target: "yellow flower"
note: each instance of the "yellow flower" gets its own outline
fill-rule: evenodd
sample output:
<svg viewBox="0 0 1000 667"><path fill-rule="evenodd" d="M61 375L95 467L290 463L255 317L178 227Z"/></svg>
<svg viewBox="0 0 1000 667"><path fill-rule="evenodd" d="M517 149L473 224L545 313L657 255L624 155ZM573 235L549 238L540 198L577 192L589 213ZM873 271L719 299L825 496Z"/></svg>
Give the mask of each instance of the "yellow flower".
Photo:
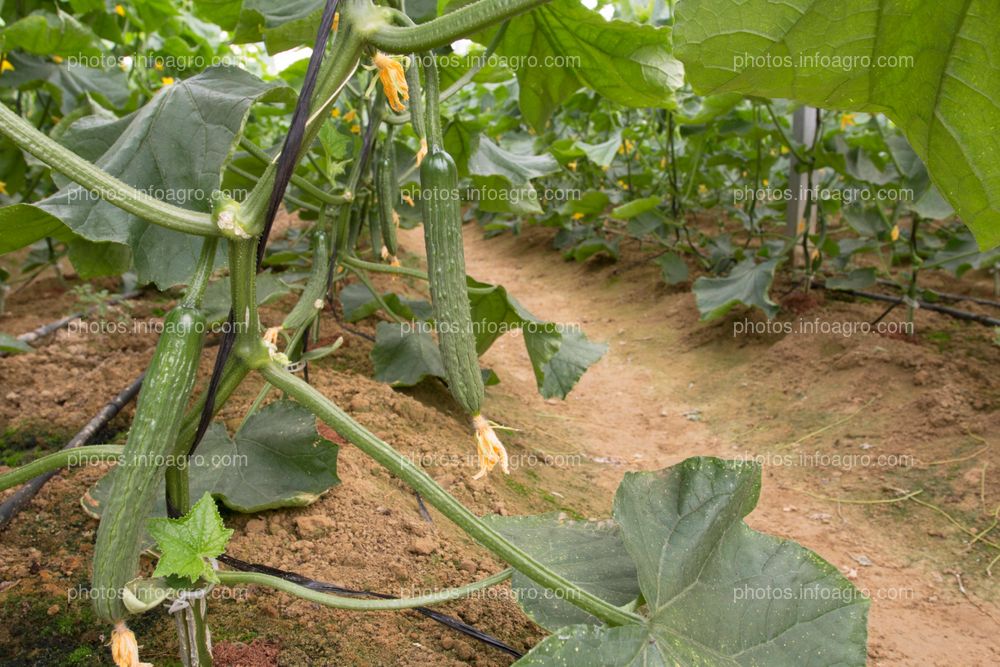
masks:
<svg viewBox="0 0 1000 667"><path fill-rule="evenodd" d="M352 109L346 113L343 117L344 122L348 122L349 123L355 119L357 115L356 111Z"/></svg>
<svg viewBox="0 0 1000 667"><path fill-rule="evenodd" d="M154 69L159 72L163 71L164 70L164 66L162 62L163 61L157 60L155 61L154 62Z"/></svg>
<svg viewBox="0 0 1000 667"><path fill-rule="evenodd" d="M13 71L15 68L11 62L4 57L0 62L0 75L5 72L9 71Z"/></svg>
<svg viewBox="0 0 1000 667"><path fill-rule="evenodd" d="M576 161L572 161L568 163L567 164L567 168L575 172L577 169L577 163Z"/></svg>
<svg viewBox="0 0 1000 667"><path fill-rule="evenodd" d="M840 129L843 131L849 126L855 125L855 114L851 113L843 113L840 118Z"/></svg>
<svg viewBox="0 0 1000 667"><path fill-rule="evenodd" d="M117 667L152 667L151 663L144 663L139 660L138 648L134 633L128 629L123 621L118 621L112 633L111 646L113 661Z"/></svg>
<svg viewBox="0 0 1000 667"><path fill-rule="evenodd" d="M473 476L474 480L482 478L488 473L499 463L503 472L509 475L509 464L507 452L488 421L481 415L474 415L473 424L476 429L476 436L479 471Z"/></svg>
<svg viewBox="0 0 1000 667"><path fill-rule="evenodd" d="M125 17L126 14L125 9L122 4L116 4L114 9L115 13L121 17Z"/></svg>
<svg viewBox="0 0 1000 667"><path fill-rule="evenodd" d="M788 154L790 151L789 147L782 145L780 149L780 153L783 155Z"/></svg>
<svg viewBox="0 0 1000 667"><path fill-rule="evenodd" d="M708 193L708 189L706 185L703 183L698 185L698 190L699 194L704 195Z"/></svg>
<svg viewBox="0 0 1000 667"><path fill-rule="evenodd" d="M350 132L354 134L360 134L361 130L360 124L353 124L350 128Z"/></svg>
<svg viewBox="0 0 1000 667"><path fill-rule="evenodd" d="M810 254L810 262L814 262L819 258L820 254L819 250L815 248L813 248Z"/></svg>
<svg viewBox="0 0 1000 667"><path fill-rule="evenodd" d="M340 16L339 12L335 12L332 24L332 32L336 32L339 27Z"/></svg>
<svg viewBox="0 0 1000 667"><path fill-rule="evenodd" d="M580 220L584 218L584 214L581 212L576 212L571 215L572 220Z"/></svg>
<svg viewBox="0 0 1000 667"><path fill-rule="evenodd" d="M0 194L7 195L8 193L6 187L6 182L4 181L0 181Z"/></svg>
<svg viewBox="0 0 1000 667"><path fill-rule="evenodd" d="M665 169L667 165L667 160L664 156L664 158L661 158L659 165L660 169Z"/></svg>
<svg viewBox="0 0 1000 667"><path fill-rule="evenodd" d="M331 111L331 117L336 118L340 117L341 113L339 107L334 107Z"/></svg>
<svg viewBox="0 0 1000 667"><path fill-rule="evenodd" d="M390 266L395 267L400 267L401 265L400 261L399 260L396 256L392 255L390 257Z"/></svg>
<svg viewBox="0 0 1000 667"><path fill-rule="evenodd" d="M166 76L168 77L162 77L161 82L164 87L172 85L175 83L175 79L172 77Z"/></svg>
<svg viewBox="0 0 1000 667"><path fill-rule="evenodd" d="M407 193L403 193L401 196L402 200L411 207L414 207L415 205L413 198Z"/></svg>
<svg viewBox="0 0 1000 667"><path fill-rule="evenodd" d="M620 188L624 190L629 190L628 185L624 180L618 179L617 183Z"/></svg>
<svg viewBox="0 0 1000 667"><path fill-rule="evenodd" d="M801 235L805 232L806 228L806 223L804 219L802 219L798 222L797 229L797 235Z"/></svg>
<svg viewBox="0 0 1000 667"><path fill-rule="evenodd" d="M898 225L894 225L892 229L890 234L891 240L895 242L899 239L900 235L900 230Z"/></svg>
<svg viewBox="0 0 1000 667"><path fill-rule="evenodd" d="M400 101L400 97L404 100L409 100L408 85L405 78L405 72L402 64L397 60L377 51L372 59L378 70L384 93L392 109L397 112L405 112L405 105Z"/></svg>
<svg viewBox="0 0 1000 667"><path fill-rule="evenodd" d="M52 59L55 64L60 64L63 62L63 58L58 55L54 55L53 54Z"/></svg>
<svg viewBox="0 0 1000 667"><path fill-rule="evenodd" d="M765 188L768 187L769 183L769 180L765 178L766 179L762 179L762 184Z"/></svg>
<svg viewBox="0 0 1000 667"><path fill-rule="evenodd" d="M428 152L428 147L427 140L425 137L420 139L420 145L418 150L416 154L416 164L419 166L424 158Z"/></svg>

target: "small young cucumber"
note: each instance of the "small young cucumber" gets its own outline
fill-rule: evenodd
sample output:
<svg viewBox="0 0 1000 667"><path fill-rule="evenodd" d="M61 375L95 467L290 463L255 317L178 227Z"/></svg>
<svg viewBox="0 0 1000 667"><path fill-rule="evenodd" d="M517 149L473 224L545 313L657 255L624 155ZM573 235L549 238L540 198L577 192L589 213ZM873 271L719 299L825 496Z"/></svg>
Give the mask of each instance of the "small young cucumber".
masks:
<svg viewBox="0 0 1000 667"><path fill-rule="evenodd" d="M168 314L139 396L135 416L120 463L114 471L109 500L103 509L94 552L92 587L94 609L99 618L113 623L124 619L127 614L121 591L138 573L142 531L148 510L153 504L155 491L163 475L166 459L172 452L197 373L205 327L205 317L195 308L178 306Z"/></svg>
<svg viewBox="0 0 1000 667"><path fill-rule="evenodd" d="M425 240L430 288L439 344L451 393L470 416L479 415L484 396L484 384L479 366L467 289L457 171L455 163L447 152L435 145L420 165Z"/></svg>
<svg viewBox="0 0 1000 667"><path fill-rule="evenodd" d="M283 329L294 330L299 328L312 320L318 311L323 308L323 299L327 284L327 274L329 266L328 244L326 235L322 230L317 230L314 239L313 263L311 272L298 302L282 323Z"/></svg>
<svg viewBox="0 0 1000 667"><path fill-rule="evenodd" d="M384 143L382 155L376 170L376 188L378 199L378 216L381 229L382 241L390 255L394 256L398 255L397 232L397 215L394 207L400 198L400 191L397 180L393 134L391 130Z"/></svg>

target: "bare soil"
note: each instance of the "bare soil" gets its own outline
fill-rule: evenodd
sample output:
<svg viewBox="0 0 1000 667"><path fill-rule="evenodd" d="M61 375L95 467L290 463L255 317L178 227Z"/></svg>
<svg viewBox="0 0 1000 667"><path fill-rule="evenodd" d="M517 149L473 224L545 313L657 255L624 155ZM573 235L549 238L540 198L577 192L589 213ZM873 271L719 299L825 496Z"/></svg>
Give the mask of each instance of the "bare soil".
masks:
<svg viewBox="0 0 1000 667"><path fill-rule="evenodd" d="M715 323L700 323L689 286L665 288L638 248L617 264L564 264L550 248L551 232L543 229L487 240L471 225L466 230L468 270L475 278L504 284L536 316L581 326L591 339L608 342L609 349L564 402L540 398L522 340L514 333L501 338L483 359L503 381L488 390L487 415L515 429L504 436L516 464L510 476L473 481L472 442L464 418L438 383L398 392L371 379L370 342L340 326L330 312L323 314L322 337L346 339L341 352L310 367L313 383L370 429L422 463L434 477L479 514L561 511L584 517L606 517L614 490L625 471L665 467L693 455L753 458L765 464L761 503L747 520L753 527L801 542L834 564L871 596L870 665L991 665L1000 663L998 587L986 569L1000 553L1000 537L971 538L992 525L1000 499L1000 452L996 449L1000 380L994 371L1000 352L987 328L919 311L916 336L769 333L733 336L734 327L765 324L756 314L739 312ZM339 463L341 483L308 508L226 518L236 532L229 552L238 557L354 588L408 596L481 578L503 567L433 510L427 523L412 492L350 446L342 446ZM103 471L92 467L60 473L0 538L0 665L110 665L103 629L75 593L86 587L96 523L79 508L79 498ZM353 613L334 611L282 594L252 588L218 595L210 616L218 665L509 665L513 659L413 613ZM16 464L63 443L145 366L156 336L60 332L30 354L0 359L0 463ZM523 652L544 636L502 591L441 607ZM56 279L42 279L10 300L0 330L19 334L74 310L73 298ZM790 293L780 321L862 322L874 320L885 307L812 293L806 298ZM159 665L176 664L173 630L165 613L153 612L130 623L143 645L143 658ZM221 414L232 430L262 385L251 378ZM410 265L422 261L419 231L401 234ZM121 442L132 412L126 409L101 437ZM157 317L167 302L142 300L132 308L134 317ZM382 286L418 295L423 287L385 278ZM893 499L920 489L914 499L888 503L856 502ZM278 308L264 314L265 324L281 320ZM373 321L351 326L371 335Z"/></svg>

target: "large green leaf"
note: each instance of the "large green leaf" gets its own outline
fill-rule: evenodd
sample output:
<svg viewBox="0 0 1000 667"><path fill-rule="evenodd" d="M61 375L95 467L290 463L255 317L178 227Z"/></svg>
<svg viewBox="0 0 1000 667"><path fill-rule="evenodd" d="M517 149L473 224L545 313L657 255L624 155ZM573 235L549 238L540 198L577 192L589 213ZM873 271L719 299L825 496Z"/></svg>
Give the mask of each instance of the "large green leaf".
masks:
<svg viewBox="0 0 1000 667"><path fill-rule="evenodd" d="M722 316L737 305L756 306L765 312L769 319L774 317L779 310L778 305L771 300L769 291L774 278L774 272L781 260L777 258L756 264L752 258L748 258L736 266L728 276L718 278L702 276L693 283L693 290L702 320L711 320Z"/></svg>
<svg viewBox="0 0 1000 667"><path fill-rule="evenodd" d="M5 27L0 33L5 50L17 49L33 54L45 56L99 56L103 50L97 36L87 27L69 14L57 9L56 13L45 11L37 11Z"/></svg>
<svg viewBox="0 0 1000 667"><path fill-rule="evenodd" d="M207 433L196 454L198 467L192 471L192 497L207 491L219 499L228 507L239 512L249 513L282 507L304 506L312 503L331 487L340 483L337 474L337 446L320 437L316 431L314 414L293 401L281 400L269 404L250 417L233 438L218 423Z"/></svg>
<svg viewBox="0 0 1000 667"><path fill-rule="evenodd" d="M374 379L399 387L414 386L427 377L438 377L444 379L446 374L440 351L433 337L418 325L399 323L379 322L376 328L376 342L370 354L374 367Z"/></svg>
<svg viewBox="0 0 1000 667"><path fill-rule="evenodd" d="M559 171L559 163L549 154L538 155L514 153L503 148L484 137L479 140L476 149L468 159L468 168L477 190L477 206L481 211L510 212L521 214L536 214L542 212L537 194L530 180Z"/></svg>
<svg viewBox="0 0 1000 667"><path fill-rule="evenodd" d="M607 348L605 344L592 342L575 326L547 322L537 318L506 292L505 288L469 280L470 286L493 289L470 294L474 330L477 338L477 351L482 355L495 340L508 331L520 329L532 364L540 394L545 398L558 397L564 399L588 367L600 360Z"/></svg>
<svg viewBox="0 0 1000 667"><path fill-rule="evenodd" d="M627 106L672 108L675 104L673 92L683 84L683 68L671 53L670 30L618 20L607 21L597 12L587 9L577 0L555 0L513 20L496 52L512 61L520 86L519 102L522 113L528 122L540 132L554 110L575 91L584 86L591 88L607 99Z"/></svg>
<svg viewBox="0 0 1000 667"><path fill-rule="evenodd" d="M484 521L533 557L573 583L615 605L624 605L638 599L639 591L635 566L624 547L618 525L612 521L571 521L559 513L536 516L487 516ZM568 625L580 624L601 625L599 620L535 583L520 572L514 572L512 588L519 603L534 621L552 631Z"/></svg>
<svg viewBox="0 0 1000 667"><path fill-rule="evenodd" d="M614 497L613 516L621 528L621 538L635 565L645 606L644 622L613 628L576 625L565 627L536 646L518 665L538 667L543 666L605 667L625 665L701 666L705 665L862 666L866 663L866 623L869 601L830 564L798 544L751 530L742 520L755 507L760 489L759 465L697 457L662 471L627 473Z"/></svg>
<svg viewBox="0 0 1000 667"><path fill-rule="evenodd" d="M79 100L87 96L100 100L107 105L117 108L124 106L129 98L126 74L118 68L104 69L88 67L69 60L57 63L29 55L12 53L7 57L15 68L0 75L0 87L9 87L26 90L42 87L53 96L63 114L68 114L75 108Z"/></svg>
<svg viewBox="0 0 1000 667"><path fill-rule="evenodd" d="M995 130L1000 124L1000 5L992 0L940 0L932 3L907 0L683 0L677 5L676 50L695 89L705 93L732 92L796 100L819 107L883 112L901 128L946 199L953 205L984 250L1000 244L1000 138Z"/></svg>
<svg viewBox="0 0 1000 667"><path fill-rule="evenodd" d="M31 244L47 236L68 236L69 232L59 219L33 206L26 204L16 204L0 208L0 254L10 252Z"/></svg>
<svg viewBox="0 0 1000 667"><path fill-rule="evenodd" d="M268 52L273 54L302 45L310 45L314 42L324 3L323 0L243 0L234 37L234 43L239 43L264 41Z"/></svg>
<svg viewBox="0 0 1000 667"><path fill-rule="evenodd" d="M102 168L133 186L163 200L194 210L210 212L212 193L219 187L222 171L253 102L281 97L288 91L265 83L245 71L230 67L217 67L164 89L126 121L93 121L73 139L86 144L86 133L96 135L95 144L107 139L109 123L120 131L117 138L97 162ZM140 283L154 282L161 290L185 282L194 268L202 243L202 239L153 225L99 199L74 183L36 205L59 219L77 234L91 241L112 242L130 246Z"/></svg>
<svg viewBox="0 0 1000 667"><path fill-rule="evenodd" d="M310 504L331 487L339 484L336 466L338 447L318 435L314 416L307 409L292 401L280 400L267 405L259 412L251 416L234 437L230 437L223 424L216 422L208 430L189 467L190 495L197 498L208 491L232 510L248 513L283 507L296 507ZM115 468L94 484L82 500L83 509L98 518L111 488ZM161 479L156 495L156 505L149 510L149 516L166 516L164 485Z"/></svg>

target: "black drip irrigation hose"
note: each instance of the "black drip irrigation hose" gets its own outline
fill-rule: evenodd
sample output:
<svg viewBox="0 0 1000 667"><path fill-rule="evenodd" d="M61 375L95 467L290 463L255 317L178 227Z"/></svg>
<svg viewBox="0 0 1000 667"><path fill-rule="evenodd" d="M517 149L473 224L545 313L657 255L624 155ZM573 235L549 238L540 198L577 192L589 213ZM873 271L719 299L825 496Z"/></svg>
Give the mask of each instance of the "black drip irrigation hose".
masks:
<svg viewBox="0 0 1000 667"><path fill-rule="evenodd" d="M1000 327L1000 319L965 311L947 306L919 300L914 301L920 309L941 313L963 321L970 321L989 326ZM813 286L835 293L841 293L893 304L894 306L906 303L905 299L869 291L849 289L837 289L827 288L824 282L814 282ZM885 312L882 317L889 313Z"/></svg>
<svg viewBox="0 0 1000 667"><path fill-rule="evenodd" d="M90 315L98 309L97 304L84 311L73 313L57 320L38 327L31 331L19 335L15 338L19 341L30 344L55 332L67 326L74 321ZM126 300L134 298L140 295L141 291L135 290L120 295L108 301L105 305L114 305ZM6 353L0 351L0 357L6 356Z"/></svg>
<svg viewBox="0 0 1000 667"><path fill-rule="evenodd" d="M108 403L68 442L63 449L71 449L85 445L102 428L136 397L139 391L145 375L144 371ZM58 470L53 470L37 477L30 481L8 498L0 506L0 531L4 530L10 522L50 479L57 474Z"/></svg>
<svg viewBox="0 0 1000 667"><path fill-rule="evenodd" d="M360 597L365 596L380 599L399 599L395 596L369 591L345 588L337 585L314 580L299 574L264 565L250 563L223 553L217 560L240 571L270 575L309 589L325 593ZM458 619L425 607L416 607L412 610L482 643L504 652L516 658L522 657L522 653L498 639Z"/></svg>

